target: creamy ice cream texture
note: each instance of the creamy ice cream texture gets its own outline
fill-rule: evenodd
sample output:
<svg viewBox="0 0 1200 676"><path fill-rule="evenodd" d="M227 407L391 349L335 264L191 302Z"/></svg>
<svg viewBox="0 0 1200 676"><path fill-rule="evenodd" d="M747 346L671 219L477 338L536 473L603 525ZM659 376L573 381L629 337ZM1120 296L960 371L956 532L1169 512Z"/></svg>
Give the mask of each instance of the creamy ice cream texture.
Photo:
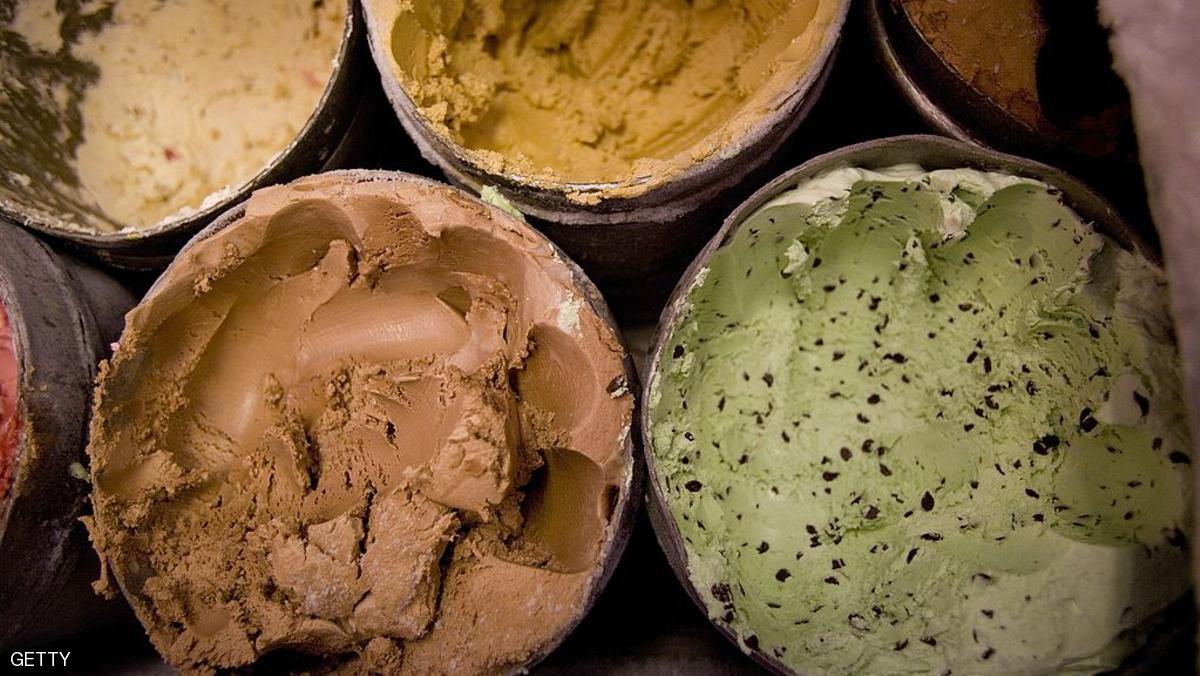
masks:
<svg viewBox="0 0 1200 676"><path fill-rule="evenodd" d="M107 217L78 225L101 230L145 227L210 206L226 192L242 187L292 142L313 113L329 79L341 42L347 6L345 1L237 0L122 0L73 18L101 26L95 31L84 31L76 44L62 42L63 16L44 0L22 0L12 26L30 46L49 55L64 49L98 74L80 98L64 89L58 105L75 109L82 122L82 141L74 150L74 166L80 182L81 201L94 201Z"/></svg>
<svg viewBox="0 0 1200 676"><path fill-rule="evenodd" d="M0 511L3 511L3 503L12 481L20 430L20 418L18 406L18 366L12 329L4 306L0 302Z"/></svg>
<svg viewBox="0 0 1200 676"><path fill-rule="evenodd" d="M649 415L656 479L683 540L692 581L714 621L729 628L743 645L804 673L1093 673L1113 667L1137 646L1139 631L1189 587L1186 540L1191 461L1165 284L1158 267L1096 232L1065 204L1057 189L1033 181L969 170L924 172L910 165L879 172L841 168L802 183L750 216L698 274L667 337L650 390Z"/></svg>
<svg viewBox="0 0 1200 676"><path fill-rule="evenodd" d="M633 405L618 337L588 302L567 265L544 239L516 220L451 189L411 177L371 180L348 174L317 177L257 192L238 221L184 251L144 302L131 312L119 347L101 378L91 435L96 546L132 601L156 646L173 664L189 671L245 666L271 651L291 650L332 656L356 668L405 673L493 673L511 670L556 644L580 616L596 585L613 532L612 511L629 487L631 458L627 446Z"/></svg>
<svg viewBox="0 0 1200 676"><path fill-rule="evenodd" d="M668 175L726 147L781 102L811 68L843 4L836 0L737 0L730 2L537 0L524 2L367 0L377 54L391 54L391 66L422 115L436 133L466 148L476 162L494 171L526 175L553 182L639 181L634 190L643 190Z"/></svg>

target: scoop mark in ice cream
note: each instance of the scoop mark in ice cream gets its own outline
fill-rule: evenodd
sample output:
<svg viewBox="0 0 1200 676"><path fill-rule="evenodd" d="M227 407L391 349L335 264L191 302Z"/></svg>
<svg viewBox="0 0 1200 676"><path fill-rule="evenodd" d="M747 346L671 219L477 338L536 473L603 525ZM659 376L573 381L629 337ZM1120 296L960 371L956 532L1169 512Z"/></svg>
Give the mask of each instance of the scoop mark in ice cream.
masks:
<svg viewBox="0 0 1200 676"><path fill-rule="evenodd" d="M19 370L12 327L5 306L0 302L0 511L11 485L19 441L21 425L18 396Z"/></svg>
<svg viewBox="0 0 1200 676"><path fill-rule="evenodd" d="M1084 224L1053 188L1033 181L969 170L924 172L913 166L879 172L842 168L806 181L755 212L715 252L685 297L650 386L650 432L657 480L683 539L694 586L714 591L705 600L709 613L750 647L804 673L986 673L1101 672L1114 667L1134 649L1153 617L1188 589L1185 513L1191 494L1179 368L1160 269ZM773 383L744 376L773 373Z"/></svg>
<svg viewBox="0 0 1200 676"><path fill-rule="evenodd" d="M803 78L826 42L828 29L843 5L836 0L694 2L643 0L628 3L558 0L513 3L490 0L468 2L370 0L377 54L386 54L410 98L436 133L472 151L475 160L492 171L527 175L558 182L617 182L650 175L654 182L726 147L775 107Z"/></svg>
<svg viewBox="0 0 1200 676"><path fill-rule="evenodd" d="M595 581L614 503L627 483L626 443L633 396L604 390L624 373L623 352L612 330L581 296L572 274L547 243L521 224L450 189L412 179L369 181L333 175L257 192L239 221L184 251L148 298L128 316L127 330L99 385L90 449L96 489L93 534L98 548L128 592L158 649L177 667L202 670L243 666L276 649L335 655L365 669L475 673L511 670L554 643L580 614ZM574 304L574 331L558 328L563 304Z"/></svg>

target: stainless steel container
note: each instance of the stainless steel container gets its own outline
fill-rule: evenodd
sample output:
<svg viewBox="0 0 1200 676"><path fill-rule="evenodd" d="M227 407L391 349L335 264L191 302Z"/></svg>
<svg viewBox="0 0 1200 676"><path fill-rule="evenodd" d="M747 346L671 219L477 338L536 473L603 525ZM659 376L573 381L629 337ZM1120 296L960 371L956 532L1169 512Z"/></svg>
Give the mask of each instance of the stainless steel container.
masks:
<svg viewBox="0 0 1200 676"><path fill-rule="evenodd" d="M136 303L132 294L106 274L51 250L47 245L15 225L0 221L0 298L11 325L19 375L17 401L22 425L7 496L0 500L0 647L24 650L46 640L101 627L125 608L121 601L103 602L93 593L90 583L98 577L99 567L78 517L85 513L89 488L85 449L93 380L100 362L123 327L123 314Z"/></svg>

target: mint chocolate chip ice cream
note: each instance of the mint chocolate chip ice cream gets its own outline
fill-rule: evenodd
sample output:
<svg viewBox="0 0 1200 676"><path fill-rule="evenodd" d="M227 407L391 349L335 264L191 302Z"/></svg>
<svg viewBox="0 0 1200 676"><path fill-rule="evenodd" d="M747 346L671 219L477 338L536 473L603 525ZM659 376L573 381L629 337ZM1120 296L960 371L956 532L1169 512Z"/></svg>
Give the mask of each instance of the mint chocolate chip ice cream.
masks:
<svg viewBox="0 0 1200 676"><path fill-rule="evenodd" d="M648 402L651 451L658 486L683 540L691 579L714 621L729 628L745 649L757 651L796 671L815 673L1092 673L1114 667L1135 650L1155 617L1189 588L1185 516L1191 498L1189 445L1164 279L1158 266L1091 229L1050 185L1007 175L901 166L877 172L851 168L828 171L781 195L748 218L698 273L664 339Z"/></svg>

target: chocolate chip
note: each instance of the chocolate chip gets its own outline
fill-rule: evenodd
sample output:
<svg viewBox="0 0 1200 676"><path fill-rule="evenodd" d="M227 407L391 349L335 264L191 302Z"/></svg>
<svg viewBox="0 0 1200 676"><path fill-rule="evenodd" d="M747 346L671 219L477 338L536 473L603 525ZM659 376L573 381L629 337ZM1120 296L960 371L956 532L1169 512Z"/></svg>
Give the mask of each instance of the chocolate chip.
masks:
<svg viewBox="0 0 1200 676"><path fill-rule="evenodd" d="M606 388L606 393L610 395L614 395L627 389L625 377L623 376L618 376L610 382Z"/></svg>
<svg viewBox="0 0 1200 676"><path fill-rule="evenodd" d="M766 553L769 549L769 543L763 541L758 545L757 550L759 554Z"/></svg>
<svg viewBox="0 0 1200 676"><path fill-rule="evenodd" d="M929 492L925 492L921 499L921 506L924 511L931 511L935 505L935 501L933 496Z"/></svg>
<svg viewBox="0 0 1200 676"><path fill-rule="evenodd" d="M1168 455L1170 461L1175 464L1191 464L1190 457L1186 453L1179 451L1174 451Z"/></svg>
<svg viewBox="0 0 1200 676"><path fill-rule="evenodd" d="M700 491L702 487L702 483L697 480L690 480L685 484L685 488L690 492L694 493Z"/></svg>
<svg viewBox="0 0 1200 676"><path fill-rule="evenodd" d="M676 359L681 358L685 353L685 348L681 345L676 345L673 350L672 357Z"/></svg>
<svg viewBox="0 0 1200 676"><path fill-rule="evenodd" d="M1150 406L1149 400L1143 395L1135 390L1133 393L1133 397L1140 410L1143 417L1149 414Z"/></svg>
<svg viewBox="0 0 1200 676"><path fill-rule="evenodd" d="M1094 417L1090 408L1085 408L1081 410L1079 417L1079 426L1086 434L1092 431L1097 427L1098 423Z"/></svg>
<svg viewBox="0 0 1200 676"><path fill-rule="evenodd" d="M731 588L726 584L713 584L710 590L714 598L723 604L728 604L732 601Z"/></svg>
<svg viewBox="0 0 1200 676"><path fill-rule="evenodd" d="M1056 435L1051 434L1044 436L1033 443L1032 448L1033 452L1040 455L1047 455L1052 449L1056 448L1060 445L1061 441Z"/></svg>
<svg viewBox="0 0 1200 676"><path fill-rule="evenodd" d="M776 579L780 582L784 582L791 577L790 571L786 569L779 569L775 575Z"/></svg>
<svg viewBox="0 0 1200 676"><path fill-rule="evenodd" d="M1175 547L1182 549L1186 548L1187 542L1187 537L1180 529L1171 529L1166 534L1166 539L1168 543Z"/></svg>
<svg viewBox="0 0 1200 676"><path fill-rule="evenodd" d="M851 460L852 456L852 451L846 447L842 447L839 452L842 459L847 461Z"/></svg>

